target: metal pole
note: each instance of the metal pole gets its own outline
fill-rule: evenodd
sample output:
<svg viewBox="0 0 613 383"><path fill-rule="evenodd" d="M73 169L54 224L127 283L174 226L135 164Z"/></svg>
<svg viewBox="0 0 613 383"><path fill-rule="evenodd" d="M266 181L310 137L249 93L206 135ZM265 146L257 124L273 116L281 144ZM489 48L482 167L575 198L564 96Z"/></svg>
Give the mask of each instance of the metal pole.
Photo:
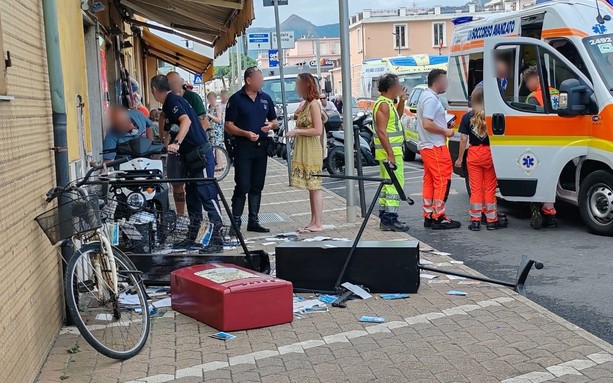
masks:
<svg viewBox="0 0 613 383"><path fill-rule="evenodd" d="M281 86L282 98L283 122L286 132L288 131L288 119L286 99L286 92L284 72L285 58L283 52L281 40L281 36L278 0L273 0L274 2L275 21L277 40L277 45L279 65L279 70ZM287 163L288 171L288 182L291 187L291 176L292 172L291 157L291 142L286 138Z"/></svg>
<svg viewBox="0 0 613 383"><path fill-rule="evenodd" d="M235 67L233 55L232 50L232 48L230 48L229 52L228 52L230 64L229 89L230 94L233 94L235 89L234 85L235 77Z"/></svg>
<svg viewBox="0 0 613 383"><path fill-rule="evenodd" d="M67 136L67 120L63 74L61 59L59 30L57 5L56 0L43 1L43 12L49 85L52 111L52 115L54 150L56 185L62 187L66 186L69 182L69 166ZM61 248L61 254L63 259L62 268L64 275L66 264L72 254L72 246L68 243L64 243ZM71 213L65 209L60 209L60 217L70 216ZM70 316L66 315L65 318L67 324L72 324ZM60 203L65 203L67 196L60 196Z"/></svg>
<svg viewBox="0 0 613 383"><path fill-rule="evenodd" d="M342 88L343 98L343 116L345 155L345 163L346 175L354 175L354 139L352 129L353 129L351 80L350 46L349 33L349 9L348 0L339 0L340 31L341 55ZM351 223L356 221L355 190L355 181L347 179L346 186L347 222Z"/></svg>
<svg viewBox="0 0 613 383"><path fill-rule="evenodd" d="M237 71L238 77L240 80L243 71L242 66L242 61L243 61L241 52L242 40L242 36L240 36L239 39L236 44L237 56Z"/></svg>
<svg viewBox="0 0 613 383"><path fill-rule="evenodd" d="M319 39L315 39L314 41L315 47L316 61L317 75L318 81L322 82L321 81L321 73L320 54L320 41Z"/></svg>

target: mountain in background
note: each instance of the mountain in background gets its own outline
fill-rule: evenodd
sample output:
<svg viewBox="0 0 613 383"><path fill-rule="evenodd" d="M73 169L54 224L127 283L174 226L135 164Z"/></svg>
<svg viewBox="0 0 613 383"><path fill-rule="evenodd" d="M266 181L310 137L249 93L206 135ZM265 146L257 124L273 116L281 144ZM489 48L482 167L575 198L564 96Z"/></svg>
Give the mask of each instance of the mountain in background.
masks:
<svg viewBox="0 0 613 383"><path fill-rule="evenodd" d="M281 23L281 32L289 32L293 31L296 39L303 37L301 36L310 37L340 37L340 28L338 23L318 26L294 14ZM247 30L247 33L258 33L269 32L274 33L276 28L272 27L268 28L264 27L252 27Z"/></svg>

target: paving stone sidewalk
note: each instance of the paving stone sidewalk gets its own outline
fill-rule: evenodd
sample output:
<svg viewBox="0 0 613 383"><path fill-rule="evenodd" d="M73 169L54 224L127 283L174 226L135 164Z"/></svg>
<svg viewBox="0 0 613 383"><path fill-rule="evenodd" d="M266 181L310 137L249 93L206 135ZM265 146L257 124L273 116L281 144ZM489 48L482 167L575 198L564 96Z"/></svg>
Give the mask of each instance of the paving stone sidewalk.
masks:
<svg viewBox="0 0 613 383"><path fill-rule="evenodd" d="M433 280L423 279L419 292L407 299L391 301L374 296L370 299L350 301L346 309L330 307L328 312L303 315L290 324L267 328L235 332L235 339L224 342L208 337L217 330L170 310L155 318L147 345L139 355L127 361L118 362L99 355L78 334L66 327L58 337L41 371L38 382L97 382L101 383L172 382L295 382L299 383L316 382L465 382L470 383L493 382L517 383L556 382L613 382L613 347L510 290L489 284L453 279L441 275ZM292 231L309 222L308 196L305 192L287 187L287 171L278 162L270 161L262 213L276 213L284 221L266 224L276 233ZM345 201L330 192L325 192L325 223L335 227L326 230L325 236L353 238L360 223L345 224ZM421 243L421 259L443 268L472 273L476 272ZM385 233L378 231L378 219L372 218L363 236L364 240L390 240L413 239L405 234ZM362 323L357 320L362 315L384 316L387 322L380 324ZM264 239L254 239L251 248L263 248L272 253L275 247ZM227 179L222 186L227 195L231 195L232 181ZM539 278L547 272L546 268L540 271L533 270L530 278ZM450 296L448 290L463 290L468 296ZM70 354L67 349L79 344L80 353Z"/></svg>

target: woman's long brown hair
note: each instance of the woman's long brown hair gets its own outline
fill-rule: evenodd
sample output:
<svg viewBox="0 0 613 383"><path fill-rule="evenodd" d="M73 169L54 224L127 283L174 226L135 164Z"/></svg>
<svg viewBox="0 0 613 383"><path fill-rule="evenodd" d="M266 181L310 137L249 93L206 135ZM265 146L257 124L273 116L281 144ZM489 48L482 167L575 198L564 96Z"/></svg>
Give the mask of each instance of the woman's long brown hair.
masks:
<svg viewBox="0 0 613 383"><path fill-rule="evenodd" d="M306 83L306 94L304 98L309 102L319 99L319 92L316 81L313 75L309 73L302 73L297 76Z"/></svg>
<svg viewBox="0 0 613 383"><path fill-rule="evenodd" d="M475 128L477 132L480 137L485 137L487 133L486 117L484 109L483 87L478 87L473 90L471 97L471 104L474 113L470 121L471 125Z"/></svg>

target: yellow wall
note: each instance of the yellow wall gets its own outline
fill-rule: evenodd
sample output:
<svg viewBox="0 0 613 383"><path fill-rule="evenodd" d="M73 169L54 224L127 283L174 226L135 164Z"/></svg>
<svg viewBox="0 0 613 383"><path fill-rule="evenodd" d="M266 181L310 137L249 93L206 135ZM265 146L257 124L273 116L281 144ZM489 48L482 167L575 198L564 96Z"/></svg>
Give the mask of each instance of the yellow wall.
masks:
<svg viewBox="0 0 613 383"><path fill-rule="evenodd" d="M89 122L89 106L87 94L87 84L85 54L85 48L82 13L80 6L81 0L62 0L57 2L58 10L60 41L64 79L67 119L69 161L74 161L80 158L79 147L77 105L77 95L81 95L84 105L84 112L85 150L91 150L91 142Z"/></svg>

